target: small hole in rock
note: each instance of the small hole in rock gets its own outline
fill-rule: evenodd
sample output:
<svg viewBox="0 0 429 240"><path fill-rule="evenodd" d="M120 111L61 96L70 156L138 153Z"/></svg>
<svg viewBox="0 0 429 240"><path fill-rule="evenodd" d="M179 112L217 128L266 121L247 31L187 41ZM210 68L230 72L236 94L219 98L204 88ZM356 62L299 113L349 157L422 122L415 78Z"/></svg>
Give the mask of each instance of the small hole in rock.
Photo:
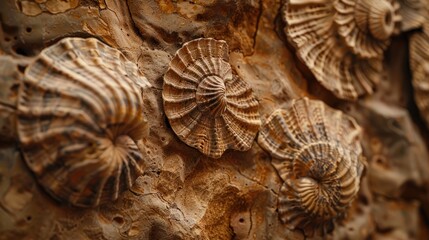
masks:
<svg viewBox="0 0 429 240"><path fill-rule="evenodd" d="M375 158L375 162L378 164L382 165L386 163L386 161L384 157L380 156L376 156Z"/></svg>
<svg viewBox="0 0 429 240"><path fill-rule="evenodd" d="M242 218L240 218L239 221L240 223L244 223L244 219Z"/></svg>
<svg viewBox="0 0 429 240"><path fill-rule="evenodd" d="M390 12L386 14L384 20L385 20L385 24L388 25L390 25L392 22L392 16Z"/></svg>
<svg viewBox="0 0 429 240"><path fill-rule="evenodd" d="M122 217L118 216L117 216L113 218L113 222L119 225L122 225L124 223L124 219Z"/></svg>
<svg viewBox="0 0 429 240"><path fill-rule="evenodd" d="M27 218L27 221L31 221L32 219L32 217L31 216L27 216L26 220Z"/></svg>
<svg viewBox="0 0 429 240"><path fill-rule="evenodd" d="M32 28L31 27L27 27L26 30L27 34L28 33L32 32Z"/></svg>
<svg viewBox="0 0 429 240"><path fill-rule="evenodd" d="M31 56L31 53L27 50L19 47L15 47L14 49L17 54L25 56Z"/></svg>
<svg viewBox="0 0 429 240"><path fill-rule="evenodd" d="M26 68L25 66L19 65L18 66L18 70L22 73L24 73Z"/></svg>

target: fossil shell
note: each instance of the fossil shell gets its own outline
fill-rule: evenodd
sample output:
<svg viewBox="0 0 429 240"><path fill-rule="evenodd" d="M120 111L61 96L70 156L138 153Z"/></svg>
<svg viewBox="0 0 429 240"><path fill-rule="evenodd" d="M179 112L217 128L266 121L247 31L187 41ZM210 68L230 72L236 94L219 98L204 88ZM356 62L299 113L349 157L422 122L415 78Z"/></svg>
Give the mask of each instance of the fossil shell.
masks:
<svg viewBox="0 0 429 240"><path fill-rule="evenodd" d="M343 38L348 46L352 49L353 53L358 55L363 58L367 58L380 57L388 46L390 36L394 33L399 33L399 25L401 18L398 13L399 5L396 1L380 0L375 1L369 0L337 0L334 5L336 10L335 21L338 26L338 32Z"/></svg>
<svg viewBox="0 0 429 240"><path fill-rule="evenodd" d="M412 81L413 86L414 90L414 97L417 105L420 111L421 115L425 121L427 126L429 127L429 24L425 25L424 32L414 33L410 39L410 62L413 80Z"/></svg>
<svg viewBox="0 0 429 240"><path fill-rule="evenodd" d="M27 68L20 89L18 103L18 117L17 128L21 145L27 164L36 176L39 182L50 195L61 201L65 201L75 206L88 207L115 200L121 192L128 189L142 172L143 159L136 142L143 137L146 127L143 111L142 89L151 86L139 72L136 65L126 60L123 54L95 39L66 38L41 52L34 62Z"/></svg>
<svg viewBox="0 0 429 240"><path fill-rule="evenodd" d="M163 95L165 112L174 131L179 138L188 145L197 149L204 154L213 158L219 158L226 149L234 149L242 151L248 150L252 144L260 125L260 120L257 101L247 83L234 74L229 63L228 45L225 41L208 38L201 38L185 43L170 62L170 66L164 76Z"/></svg>
<svg viewBox="0 0 429 240"><path fill-rule="evenodd" d="M428 3L424 0L398 0L398 1L400 5L399 14L400 14L402 18L401 29L403 31L407 31L421 27L425 21L425 18L427 14L427 9L425 5Z"/></svg>
<svg viewBox="0 0 429 240"><path fill-rule="evenodd" d="M280 192L279 201L279 217L290 229L300 228L310 235L315 231L319 230L343 214L359 190L360 176L363 170L363 165L361 161L360 128L353 119L345 115L340 111L332 109L320 101L304 99L294 100L285 108L276 110L266 121L261 128L258 138L259 145L273 156L272 162L284 182Z"/></svg>
<svg viewBox="0 0 429 240"><path fill-rule="evenodd" d="M332 1L324 0L311 0L303 1L291 0L286 3L283 16L286 23L285 32L289 40L296 50L298 56L307 66L311 70L315 77L324 87L332 92L339 98L349 100L356 100L359 96L372 93L374 88L381 79L382 67L382 54L376 58L366 59L353 52L350 47L345 44L346 40L342 39L342 35L346 35L345 30L340 34L335 20L336 8L334 8ZM362 44L362 42L356 41L355 48ZM345 19L343 19L345 29L347 25ZM350 37L349 42L355 41ZM365 52L363 49L356 52ZM354 27L349 30L356 29Z"/></svg>

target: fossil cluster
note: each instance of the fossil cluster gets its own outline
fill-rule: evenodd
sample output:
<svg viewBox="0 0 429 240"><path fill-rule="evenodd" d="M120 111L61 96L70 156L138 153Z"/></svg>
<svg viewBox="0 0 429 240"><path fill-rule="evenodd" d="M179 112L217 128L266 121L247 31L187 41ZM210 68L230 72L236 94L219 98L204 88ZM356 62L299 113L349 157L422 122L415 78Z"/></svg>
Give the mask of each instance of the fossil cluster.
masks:
<svg viewBox="0 0 429 240"><path fill-rule="evenodd" d="M400 4L395 0L372 1L368 0L351 0L321 1L317 0L299 1L290 0L285 4L283 14L286 25L285 30L287 37L296 50L298 56L312 72L317 80L327 89L331 91L339 98L349 100L355 100L360 96L373 93L383 75L383 54L390 42L392 36L399 34L403 18L401 12L407 16L418 14L421 8L414 12L409 9L399 12ZM406 17L406 23L405 29L411 29L410 25L417 28L423 23ZM419 3L409 4L415 6Z"/></svg>
<svg viewBox="0 0 429 240"><path fill-rule="evenodd" d="M429 31L427 2L423 0L318 0L255 1L233 0L200 2L194 1L44 1L5 0L0 6L0 239L24 238L129 239L233 239L304 239L308 237L335 239L377 239L379 232L386 239L418 238L425 235L413 230L412 226L422 226L429 215L427 191L429 164L424 140L413 122L416 118L406 107L415 104L426 124L423 134L429 127ZM410 77L395 73L408 71L408 65L396 71L393 59L402 52L392 53L391 47L402 36L409 36ZM389 222L384 202L390 203L402 225ZM413 93L404 94L408 82ZM41 204L51 211L44 216Z"/></svg>

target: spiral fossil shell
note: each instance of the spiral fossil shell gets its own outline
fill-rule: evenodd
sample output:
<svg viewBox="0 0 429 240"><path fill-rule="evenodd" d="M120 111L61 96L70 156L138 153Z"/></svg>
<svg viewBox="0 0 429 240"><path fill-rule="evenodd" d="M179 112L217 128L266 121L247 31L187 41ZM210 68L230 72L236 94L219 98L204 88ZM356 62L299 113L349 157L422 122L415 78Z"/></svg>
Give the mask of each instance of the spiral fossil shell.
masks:
<svg viewBox="0 0 429 240"><path fill-rule="evenodd" d="M429 61L429 24L426 24L423 32L413 34L410 40L410 63L413 77L412 82L414 90L414 96L416 104L419 109L421 115L425 121L427 126L429 127Z"/></svg>
<svg viewBox="0 0 429 240"><path fill-rule="evenodd" d="M276 110L266 121L261 128L258 138L258 142L262 148L268 151L273 157L273 164L280 176L284 182L279 194L279 217L290 229L300 228L310 235L315 231L321 231L324 227L343 214L359 190L360 176L363 170L363 165L361 161L361 152L360 139L361 129L353 119L336 110L330 108L320 101L304 99L294 100L285 108Z"/></svg>
<svg viewBox="0 0 429 240"><path fill-rule="evenodd" d="M373 93L375 87L381 79L383 56L382 52L387 45L388 39L381 40L377 38L386 38L375 29L379 26L375 20L372 25L368 23L369 26L374 26L370 29L360 29L364 24L359 22L362 16L358 18L356 14L363 11L357 11L356 1L339 0L334 2L326 0L308 0L304 1L290 0L285 3L283 16L286 23L285 32L290 43L295 47L297 55L311 71L317 80L327 89L332 92L339 98L349 100L355 100L361 95ZM398 19L395 14L392 19L392 24ZM374 10L366 13L379 12Z"/></svg>
<svg viewBox="0 0 429 240"><path fill-rule="evenodd" d="M353 53L358 55L363 58L371 58L381 56L389 43L389 38L394 32L399 33L399 23L401 19L398 13L399 5L396 1L380 0L376 1L366 0L357 0L353 1L347 0L337 0L334 5L336 12L335 21L338 26L338 33L344 38L345 42L353 51Z"/></svg>
<svg viewBox="0 0 429 240"><path fill-rule="evenodd" d="M164 76L163 95L165 112L173 130L180 139L188 145L197 149L204 154L213 158L219 158L227 148L243 151L248 150L252 144L260 125L258 102L248 84L234 74L229 63L228 45L225 41L208 38L201 38L185 43L171 61L170 66Z"/></svg>
<svg viewBox="0 0 429 240"><path fill-rule="evenodd" d="M128 61L121 52L106 45L96 39L66 38L42 51L33 63L26 69L24 78L20 88L18 104L18 117L17 128L21 146L27 164L37 177L38 181L50 195L59 200L81 207L89 207L117 199L119 194L130 187L134 181L142 172L143 159L136 142L143 137L146 127L143 109L142 90L151 86L139 72L136 65Z"/></svg>

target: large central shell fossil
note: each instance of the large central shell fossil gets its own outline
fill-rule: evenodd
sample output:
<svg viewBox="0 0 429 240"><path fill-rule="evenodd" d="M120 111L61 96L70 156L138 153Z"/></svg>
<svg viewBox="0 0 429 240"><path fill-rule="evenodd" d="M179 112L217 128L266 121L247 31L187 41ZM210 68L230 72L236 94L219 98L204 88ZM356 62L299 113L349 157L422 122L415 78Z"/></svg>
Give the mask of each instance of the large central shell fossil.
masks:
<svg viewBox="0 0 429 240"><path fill-rule="evenodd" d="M304 230L309 236L315 231L321 231L335 219L342 215L355 197L359 189L360 177L364 166L361 161L360 128L353 119L327 106L323 102L305 99L293 100L286 108L277 110L269 117L261 128L258 139L260 146L269 152L273 158L272 162L284 182L280 191L279 202L279 217L289 228L294 229L298 228Z"/></svg>
<svg viewBox="0 0 429 240"><path fill-rule="evenodd" d="M143 107L142 90L150 85L139 72L136 65L126 60L122 53L95 39L66 38L41 52L34 62L25 70L25 76L19 92L17 128L22 149L27 164L37 177L39 182L49 194L57 199L71 203L72 205L84 207L94 206L117 199L119 194L130 187L142 171L143 158L137 144L146 131L146 121L143 115Z"/></svg>
<svg viewBox="0 0 429 240"><path fill-rule="evenodd" d="M248 150L252 144L260 125L258 103L247 83L234 74L229 63L228 45L225 41L208 38L201 38L185 43L170 62L170 67L164 75L163 95L165 112L174 131L181 140L208 156L214 158L219 158L226 149L234 149L242 151Z"/></svg>
<svg viewBox="0 0 429 240"><path fill-rule="evenodd" d="M397 5L387 0L374 1L360 0L339 0L335 1L321 0L308 0L304 1L290 0L285 4L284 19L286 23L285 32L290 42L296 49L298 57L303 61L312 72L317 80L327 89L331 91L339 98L353 101L363 94L370 94L381 79L383 51L387 46L391 35L397 32L398 22L400 18L397 14Z"/></svg>
<svg viewBox="0 0 429 240"><path fill-rule="evenodd" d="M413 77L412 82L414 90L414 98L422 116L425 121L427 126L429 127L429 24L425 24L423 32L415 33L410 39L410 63Z"/></svg>

